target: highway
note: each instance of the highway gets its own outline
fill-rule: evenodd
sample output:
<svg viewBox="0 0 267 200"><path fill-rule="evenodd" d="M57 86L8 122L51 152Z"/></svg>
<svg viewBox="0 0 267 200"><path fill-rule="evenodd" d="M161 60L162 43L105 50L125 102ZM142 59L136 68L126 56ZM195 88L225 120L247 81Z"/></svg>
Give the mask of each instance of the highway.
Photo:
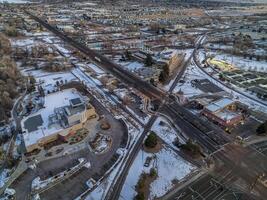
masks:
<svg viewBox="0 0 267 200"><path fill-rule="evenodd" d="M245 154L255 154L251 149L238 148L235 146L231 146L224 151L224 149L230 141L220 129L216 129L215 127L199 118L178 104L173 96L153 86L149 83L142 80L132 73L124 69L119 65L114 63L107 58L75 41L70 38L58 30L37 17L28 12L25 12L28 14L35 20L66 42L86 55L96 64L119 79L126 84L131 86L153 99L157 99L161 105L158 111L170 117L181 130L194 140L199 143L206 153L211 154L217 159L223 162L226 169L230 171L234 170L236 176L240 177L247 182L250 183L261 173L267 170L262 166L267 166L266 159L262 159L261 155L256 155L259 159L260 165L255 165L255 159L245 157ZM131 151L118 179L117 180L115 186L109 194L106 199L113 199L111 200L119 199L120 192L128 173L128 171L138 152L142 145L144 139L147 133L150 129L157 118L156 116L152 116L148 123L145 126L142 134L139 138L136 144ZM195 44L196 50L200 45ZM242 159L238 159L240 155L243 155ZM259 191L266 195L267 192ZM237 155L233 156L234 153L238 153ZM196 40L199 42L202 40Z"/></svg>

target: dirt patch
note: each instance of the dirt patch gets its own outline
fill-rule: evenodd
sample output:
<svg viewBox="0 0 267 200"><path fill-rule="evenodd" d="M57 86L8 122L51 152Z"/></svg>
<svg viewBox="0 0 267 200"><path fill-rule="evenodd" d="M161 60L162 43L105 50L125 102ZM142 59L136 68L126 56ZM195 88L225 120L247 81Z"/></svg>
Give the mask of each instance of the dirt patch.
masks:
<svg viewBox="0 0 267 200"><path fill-rule="evenodd" d="M191 9L186 9L184 10L184 14L188 16L200 17L205 16L205 13L203 9L193 8L189 8Z"/></svg>
<svg viewBox="0 0 267 200"><path fill-rule="evenodd" d="M185 149L181 149L182 152L190 157L195 160L201 160L203 157L201 153L197 154L195 154L191 151Z"/></svg>
<svg viewBox="0 0 267 200"><path fill-rule="evenodd" d="M150 185L155 179L156 181L157 175L157 174L155 171L154 173L150 172L149 174L145 173L142 173L138 182L136 186L136 190L138 194L137 195L135 198L136 200L141 199L142 199L143 196L145 198L143 199L148 199L150 191Z"/></svg>

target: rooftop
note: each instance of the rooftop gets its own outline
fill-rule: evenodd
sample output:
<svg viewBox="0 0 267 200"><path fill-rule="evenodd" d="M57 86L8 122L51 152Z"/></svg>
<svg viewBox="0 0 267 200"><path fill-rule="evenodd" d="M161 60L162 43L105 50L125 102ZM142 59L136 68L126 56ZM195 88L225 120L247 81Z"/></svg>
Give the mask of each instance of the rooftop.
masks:
<svg viewBox="0 0 267 200"><path fill-rule="evenodd" d="M54 93L48 94L45 98L44 108L40 109L38 112L31 115L25 118L21 121L25 145L28 146L37 143L41 138L46 137L55 133L61 130L66 126L67 122L65 122L63 118L59 117L58 116L57 110L64 110L68 109L69 113L66 114L69 116L81 112L85 109L84 103L80 94L77 90L73 89L69 89L61 91ZM71 102L77 106L72 108Z"/></svg>
<svg viewBox="0 0 267 200"><path fill-rule="evenodd" d="M233 103L234 103L234 101L228 98L223 98L218 100L214 102L213 102L204 108L206 109L213 113L223 109L224 108Z"/></svg>
<svg viewBox="0 0 267 200"><path fill-rule="evenodd" d="M225 120L226 121L232 120L233 119L241 115L238 113L232 112L227 110L224 110L217 112L215 115L221 119Z"/></svg>

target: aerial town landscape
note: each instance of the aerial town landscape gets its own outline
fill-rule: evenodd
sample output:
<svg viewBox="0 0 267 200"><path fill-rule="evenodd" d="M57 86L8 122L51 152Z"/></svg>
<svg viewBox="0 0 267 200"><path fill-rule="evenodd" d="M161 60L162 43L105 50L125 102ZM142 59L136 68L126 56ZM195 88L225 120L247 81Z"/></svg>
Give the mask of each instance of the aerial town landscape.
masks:
<svg viewBox="0 0 267 200"><path fill-rule="evenodd" d="M267 0L75 0L0 0L0 200L14 199L19 200L267 200Z"/></svg>

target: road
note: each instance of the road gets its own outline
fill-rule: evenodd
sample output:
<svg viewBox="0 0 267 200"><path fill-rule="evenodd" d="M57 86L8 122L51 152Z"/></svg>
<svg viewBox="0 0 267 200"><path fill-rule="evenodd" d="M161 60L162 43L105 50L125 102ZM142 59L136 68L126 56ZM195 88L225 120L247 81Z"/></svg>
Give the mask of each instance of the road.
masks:
<svg viewBox="0 0 267 200"><path fill-rule="evenodd" d="M241 200L239 199L246 200L244 199L251 200L255 199L251 196L245 194L241 191L231 188L230 185L234 178L231 173L224 172L221 177L217 177L210 175L206 174L201 177L192 183L188 186L166 199L173 200L190 200L194 199L203 200L213 200L217 199L223 200L221 199L234 200Z"/></svg>
<svg viewBox="0 0 267 200"><path fill-rule="evenodd" d="M28 12L25 12L28 14L34 19L67 43L79 50L87 56L97 65L108 72L112 74L126 84L131 86L153 99L157 99L162 106L159 110L174 120L178 127L191 138L198 142L207 153L212 154L212 156L222 162L227 170L235 172L236 176L239 177L249 185L254 182L255 178L260 174L266 171L267 162L265 157L260 154L255 153L252 148L248 149L240 148L233 146L225 150L226 146L225 145L229 143L229 139L224 135L222 130L217 129L213 126L209 125L206 121L203 121L177 103L174 97L163 91L142 80L132 73L124 69L119 65L114 63L107 58L82 45L75 41L37 17ZM147 132L148 132L155 121L156 116L153 116L145 127L143 132L138 141L131 152L118 180L117 186L113 188L111 199L118 199L119 197L120 191L126 178L128 171L142 144ZM256 184L252 187L262 196L266 196L267 191L263 190L260 184ZM254 165L257 161L260 165ZM250 155L251 157L245 157L245 155ZM199 48L197 44L195 48Z"/></svg>

